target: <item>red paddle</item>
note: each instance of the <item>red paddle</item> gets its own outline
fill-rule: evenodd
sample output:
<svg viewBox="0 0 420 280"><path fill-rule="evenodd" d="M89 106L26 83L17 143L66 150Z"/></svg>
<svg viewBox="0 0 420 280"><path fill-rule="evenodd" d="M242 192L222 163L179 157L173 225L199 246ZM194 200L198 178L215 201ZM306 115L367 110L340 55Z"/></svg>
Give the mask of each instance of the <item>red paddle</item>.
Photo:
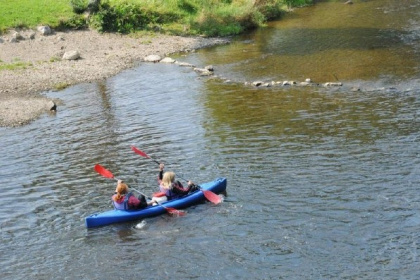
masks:
<svg viewBox="0 0 420 280"><path fill-rule="evenodd" d="M207 200L215 204L219 204L221 202L221 198L216 194L213 192L208 190L204 190L200 188L199 190L202 191ZM134 146L131 146L131 149L136 153L143 157L150 159L158 164L160 164L161 163L156 160L155 160L149 156L144 152L138 149ZM180 178L186 181L189 181L181 177Z"/></svg>
<svg viewBox="0 0 420 280"><path fill-rule="evenodd" d="M96 172L107 178L118 180L119 179L115 178L113 174L108 170L102 166L98 164L96 164L94 168ZM168 213L169 214L177 216L181 216L185 215L185 211L174 209L176 208L166 207L157 202L158 204L164 208Z"/></svg>

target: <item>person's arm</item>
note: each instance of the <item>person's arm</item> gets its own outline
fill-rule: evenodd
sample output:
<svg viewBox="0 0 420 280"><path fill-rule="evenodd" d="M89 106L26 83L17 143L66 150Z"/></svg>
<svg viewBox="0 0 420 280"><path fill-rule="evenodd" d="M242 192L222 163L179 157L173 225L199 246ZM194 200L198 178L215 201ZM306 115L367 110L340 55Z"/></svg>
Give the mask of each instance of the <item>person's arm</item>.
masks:
<svg viewBox="0 0 420 280"><path fill-rule="evenodd" d="M198 186L191 181L188 181L188 188L189 192L193 192L199 189L199 186Z"/></svg>
<svg viewBox="0 0 420 280"><path fill-rule="evenodd" d="M162 163L160 163L159 168L158 180L158 184L160 185L163 177L164 168L164 164Z"/></svg>
<svg viewBox="0 0 420 280"><path fill-rule="evenodd" d="M173 184L172 188L172 192L176 194L185 195L183 194L188 194L188 193L190 189L188 186L188 188L184 188L182 184L178 181L177 182Z"/></svg>

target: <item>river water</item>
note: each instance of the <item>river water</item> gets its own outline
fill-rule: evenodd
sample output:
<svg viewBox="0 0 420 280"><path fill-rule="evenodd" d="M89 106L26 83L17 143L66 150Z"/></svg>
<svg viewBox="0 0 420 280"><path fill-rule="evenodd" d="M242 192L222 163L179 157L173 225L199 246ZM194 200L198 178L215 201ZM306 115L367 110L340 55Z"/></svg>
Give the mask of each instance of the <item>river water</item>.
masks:
<svg viewBox="0 0 420 280"><path fill-rule="evenodd" d="M56 115L46 115L25 127L0 129L1 240L0 271L3 279L419 279L420 225L420 120L419 74L420 1L378 0L345 5L340 2L321 2L312 7L299 9L284 18L250 34L235 39L231 44L203 50L176 59L202 66L213 64L220 79L201 78L189 68L163 64L141 64L103 82L76 85L59 92L46 92L48 96L64 100ZM224 176L228 179L228 195L220 205L204 204L189 208L186 216L177 218L164 215L159 217L87 230L84 224L85 217L93 213L111 209L110 198L116 183L100 176L92 170L96 163L100 163L133 186L149 194L156 190L157 167L154 162L138 156L129 149L134 145L156 159L167 162L167 168L200 183ZM343 87L275 87L255 88L243 82L289 80L304 81L307 77L318 83L341 81Z"/></svg>

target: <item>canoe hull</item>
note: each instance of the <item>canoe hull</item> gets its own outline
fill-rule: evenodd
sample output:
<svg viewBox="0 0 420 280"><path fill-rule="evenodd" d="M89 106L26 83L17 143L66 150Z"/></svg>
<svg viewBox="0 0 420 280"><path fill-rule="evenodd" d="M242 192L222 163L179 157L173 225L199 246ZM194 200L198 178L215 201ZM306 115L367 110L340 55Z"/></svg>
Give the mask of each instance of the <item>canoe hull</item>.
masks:
<svg viewBox="0 0 420 280"><path fill-rule="evenodd" d="M131 221L161 215L167 212L165 208L159 205L152 206L139 210L132 211L116 210L111 210L99 213L96 213L86 217L85 222L87 228L103 226L111 224ZM161 204L166 207L170 207L178 209L186 208L206 200L202 191L197 191L179 199L169 201ZM208 190L218 194L223 193L226 189L227 182L226 178L218 178L213 181L201 184L200 187L204 190Z"/></svg>

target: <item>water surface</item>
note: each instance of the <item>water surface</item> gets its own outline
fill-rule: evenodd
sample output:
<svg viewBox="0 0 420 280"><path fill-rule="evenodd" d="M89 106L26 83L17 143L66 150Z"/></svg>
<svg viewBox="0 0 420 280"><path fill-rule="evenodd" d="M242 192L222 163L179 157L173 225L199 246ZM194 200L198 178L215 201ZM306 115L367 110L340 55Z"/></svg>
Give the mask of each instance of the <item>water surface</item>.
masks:
<svg viewBox="0 0 420 280"><path fill-rule="evenodd" d="M64 103L55 115L47 115L25 127L0 129L0 202L1 253L0 263L2 279L245 279L419 279L420 180L419 63L418 41L420 5L417 1L390 1L360 1L350 7L341 3L319 3L315 6L297 10L282 20L236 40L232 44L199 51L176 59L202 66L213 64L218 75L232 79L232 83L199 77L192 69L163 64L143 64L102 82L78 85L59 92L47 92L48 96L61 98ZM150 194L156 190L157 165L152 161L142 158L130 150L130 145L135 145L156 159L166 161L168 168L199 183L223 176L228 179L228 195L221 205L202 204L189 208L186 217L176 218L165 216L87 230L83 218L93 213L111 209L110 198L116 183L95 173L93 167L98 162L136 188ZM243 81L295 79L299 81L309 77L320 84L336 78L345 84L341 89L328 89L321 87L284 87L256 88L244 85ZM354 86L361 87L361 91L349 90Z"/></svg>

